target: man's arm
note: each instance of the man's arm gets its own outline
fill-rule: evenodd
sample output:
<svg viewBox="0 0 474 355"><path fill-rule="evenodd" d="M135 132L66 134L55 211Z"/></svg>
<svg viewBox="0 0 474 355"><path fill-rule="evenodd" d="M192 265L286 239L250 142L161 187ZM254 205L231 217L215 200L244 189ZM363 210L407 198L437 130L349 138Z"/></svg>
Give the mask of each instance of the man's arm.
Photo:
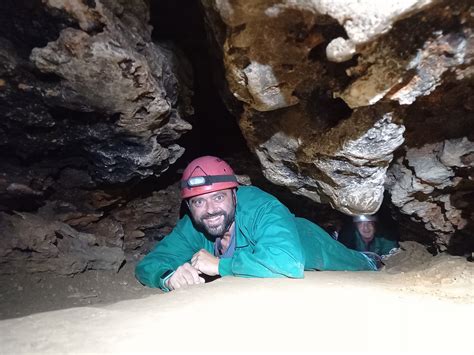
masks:
<svg viewBox="0 0 474 355"><path fill-rule="evenodd" d="M178 289L182 287L199 284L205 283L205 279L200 276L201 272L197 269L188 263L184 263L184 264L178 267L176 271L172 273L169 277L164 278L163 285L169 290L173 290Z"/></svg>
<svg viewBox="0 0 474 355"><path fill-rule="evenodd" d="M304 257L299 236L294 217L285 206L281 204L278 200L267 202L267 203L259 208L250 219L245 218L249 225L245 226L250 234L251 243L254 243L253 248L243 249L230 258L221 259L219 263L219 274L222 276L230 275L246 277L283 277L302 278L304 269Z"/></svg>
<svg viewBox="0 0 474 355"><path fill-rule="evenodd" d="M156 247L138 263L135 272L136 277L141 283L150 287L158 287L165 291L171 290L164 283L169 281L180 266L190 261L193 255L199 250L204 247L202 241L197 238L190 228L192 223L186 215L178 223L171 233L158 243Z"/></svg>

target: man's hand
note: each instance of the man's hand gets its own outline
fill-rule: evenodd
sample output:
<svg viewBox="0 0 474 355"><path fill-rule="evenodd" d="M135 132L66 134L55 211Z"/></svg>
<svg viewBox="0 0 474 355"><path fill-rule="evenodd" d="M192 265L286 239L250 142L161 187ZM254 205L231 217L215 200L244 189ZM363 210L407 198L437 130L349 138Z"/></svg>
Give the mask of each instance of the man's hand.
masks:
<svg viewBox="0 0 474 355"><path fill-rule="evenodd" d="M191 285L201 284L206 281L198 274L202 273L188 263L185 263L177 268L173 275L167 280L166 285L170 290L174 290L183 287Z"/></svg>
<svg viewBox="0 0 474 355"><path fill-rule="evenodd" d="M220 259L214 256L204 249L201 249L200 251L194 254L191 260L191 265L200 272L205 274L211 276L219 275L219 263Z"/></svg>

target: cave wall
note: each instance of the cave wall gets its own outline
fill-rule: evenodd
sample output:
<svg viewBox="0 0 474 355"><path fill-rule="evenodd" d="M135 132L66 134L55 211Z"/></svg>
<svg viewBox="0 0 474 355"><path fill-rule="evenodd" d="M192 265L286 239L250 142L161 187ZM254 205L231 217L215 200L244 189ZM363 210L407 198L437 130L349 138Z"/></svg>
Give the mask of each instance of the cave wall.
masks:
<svg viewBox="0 0 474 355"><path fill-rule="evenodd" d="M473 81L472 63L474 47L472 4L468 1L429 1L383 2L374 7L371 1L225 1L202 0L213 45L221 56L229 91L223 94L231 108L240 103L239 125L252 151L258 156L265 175L273 183L289 187L294 193L308 197L318 202L330 203L334 208L349 215L378 212L386 190L398 212L411 216L412 221L423 224L441 250L446 249L455 235L460 233L472 240L472 159L474 138L472 97Z"/></svg>
<svg viewBox="0 0 474 355"><path fill-rule="evenodd" d="M184 119L193 113L191 102L193 77L188 61L170 41L155 42L152 38L148 3L144 1L8 1L1 3L0 62L0 103L2 115L0 126L0 205L1 263L12 272L16 267L25 266L30 270L53 270L63 273L74 273L89 268L118 268L125 258L124 252L142 244L143 230L164 228L161 234L170 230L165 226L175 222L178 212L167 213L179 203L176 193L164 191L135 203L128 198L135 185L148 177L159 178L185 151L176 141L193 127Z"/></svg>
<svg viewBox="0 0 474 355"><path fill-rule="evenodd" d="M128 257L137 258L171 230L179 215L180 203L176 183L180 166L197 154L236 155L227 157L240 175L276 194L297 213L323 224L334 217L379 211L383 198L404 230L401 237L459 254L474 251L473 240L473 71L472 5L466 0L456 2L424 0L394 1L372 6L370 1L291 1L245 0L223 1L203 0L187 7L186 1L155 4L144 0L32 0L4 0L0 5L0 189L0 272L14 272L19 269L73 274L91 268L117 270ZM228 112L209 95L217 87L229 112L235 117L241 132L232 133ZM248 147L258 160L259 167L246 154ZM200 33L202 21L206 24L207 37ZM342 213L332 213L327 205ZM261 171L268 182L261 181Z"/></svg>

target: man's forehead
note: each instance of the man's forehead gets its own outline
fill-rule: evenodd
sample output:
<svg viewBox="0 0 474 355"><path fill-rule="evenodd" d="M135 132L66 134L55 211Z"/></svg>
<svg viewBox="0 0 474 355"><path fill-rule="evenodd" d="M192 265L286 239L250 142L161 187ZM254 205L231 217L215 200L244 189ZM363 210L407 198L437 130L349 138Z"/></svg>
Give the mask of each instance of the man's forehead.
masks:
<svg viewBox="0 0 474 355"><path fill-rule="evenodd" d="M192 200L200 198L204 198L204 199L213 197L214 196L219 194L224 193L228 195L231 193L232 189L225 189L223 190L215 191L203 194L189 198Z"/></svg>

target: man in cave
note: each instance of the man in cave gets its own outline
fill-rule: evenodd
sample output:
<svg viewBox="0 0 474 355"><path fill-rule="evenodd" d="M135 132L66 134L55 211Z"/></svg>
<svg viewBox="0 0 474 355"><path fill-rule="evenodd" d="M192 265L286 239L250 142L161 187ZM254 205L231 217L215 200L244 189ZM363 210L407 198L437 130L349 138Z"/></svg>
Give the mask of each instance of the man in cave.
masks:
<svg viewBox="0 0 474 355"><path fill-rule="evenodd" d="M398 248L398 242L378 225L378 217L375 215L357 215L352 218L353 224L347 233L342 233L341 242L349 248L363 252L372 252L378 255L383 256L389 255L395 252Z"/></svg>
<svg viewBox="0 0 474 355"><path fill-rule="evenodd" d="M188 213L184 215L170 234L165 237L154 249L139 262L136 268L136 277L142 283L151 287L158 287L165 291L175 290L182 287L204 283L204 276L275 277L303 278L303 270L377 270L376 261L363 253L349 249L329 236L323 229L306 219L295 217L278 199L254 186L239 186L233 170L226 162L216 157L204 156L194 160L185 168L181 181L181 196L188 208Z"/></svg>

